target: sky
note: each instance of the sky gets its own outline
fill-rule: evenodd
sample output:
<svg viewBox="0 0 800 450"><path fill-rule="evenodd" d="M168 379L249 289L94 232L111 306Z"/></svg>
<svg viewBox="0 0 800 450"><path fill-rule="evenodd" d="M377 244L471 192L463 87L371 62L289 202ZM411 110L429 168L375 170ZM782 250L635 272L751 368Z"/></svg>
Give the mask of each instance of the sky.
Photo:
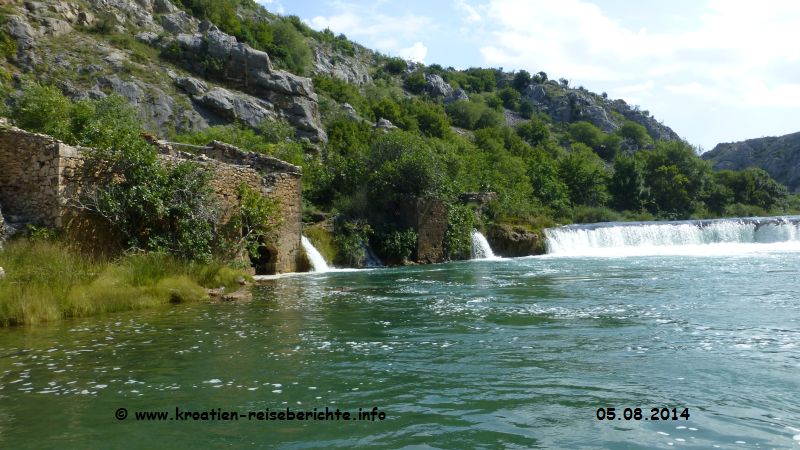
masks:
<svg viewBox="0 0 800 450"><path fill-rule="evenodd" d="M315 30L328 28L376 51L420 62L458 68L493 67L511 71L546 72L551 79L566 78L572 84L640 106L692 144L708 151L718 143L800 132L800 2L793 0L740 1L736 0L594 0L376 0L258 0L272 12L297 15Z"/></svg>

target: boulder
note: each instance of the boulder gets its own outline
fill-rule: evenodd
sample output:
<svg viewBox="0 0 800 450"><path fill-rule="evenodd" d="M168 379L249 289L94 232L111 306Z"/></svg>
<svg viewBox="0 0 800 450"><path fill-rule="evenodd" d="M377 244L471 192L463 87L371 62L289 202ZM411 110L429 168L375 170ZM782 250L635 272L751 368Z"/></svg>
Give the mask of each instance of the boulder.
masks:
<svg viewBox="0 0 800 450"><path fill-rule="evenodd" d="M196 96L204 94L208 89L208 85L203 81L195 78L189 77L179 77L175 79L175 84L183 90L188 94L192 96Z"/></svg>
<svg viewBox="0 0 800 450"><path fill-rule="evenodd" d="M135 35L135 39L141 42L151 46L155 46L158 42L160 38L157 34L153 32L146 31L144 32L140 32Z"/></svg>
<svg viewBox="0 0 800 450"><path fill-rule="evenodd" d="M374 126L375 129L377 129L385 131L389 131L395 129L399 128L398 127L393 125L392 122L387 119L381 118L380 117Z"/></svg>
<svg viewBox="0 0 800 450"><path fill-rule="evenodd" d="M270 104L249 95L236 93L223 88L215 87L196 99L202 104L221 116L232 121L240 121L245 123L252 127L258 127L261 122L266 119L274 119L275 115Z"/></svg>
<svg viewBox="0 0 800 450"><path fill-rule="evenodd" d="M488 228L486 237L495 254L504 257L517 257L533 255L537 255L545 253L544 239L541 235L522 226L514 225L501 224L499 225L493 225Z"/></svg>
<svg viewBox="0 0 800 450"><path fill-rule="evenodd" d="M428 74L424 76L426 80L425 90L428 94L434 97L446 97L450 96L453 92L453 88L447 83L437 74Z"/></svg>
<svg viewBox="0 0 800 450"><path fill-rule="evenodd" d="M469 101L469 97L467 93L463 89L459 88L454 91L448 96L444 100L445 104L453 103L457 101Z"/></svg>

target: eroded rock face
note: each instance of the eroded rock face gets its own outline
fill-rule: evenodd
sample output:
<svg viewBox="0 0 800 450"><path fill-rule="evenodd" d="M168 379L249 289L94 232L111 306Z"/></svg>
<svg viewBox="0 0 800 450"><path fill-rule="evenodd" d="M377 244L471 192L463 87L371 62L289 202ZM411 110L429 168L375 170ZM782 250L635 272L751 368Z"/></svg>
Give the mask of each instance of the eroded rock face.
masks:
<svg viewBox="0 0 800 450"><path fill-rule="evenodd" d="M361 85L371 83L372 79L369 73L369 68L367 64L355 57L345 56L324 48L318 46L314 48L314 71L318 74L324 74L347 82L353 84Z"/></svg>
<svg viewBox="0 0 800 450"><path fill-rule="evenodd" d="M550 81L546 83L532 83L523 90L523 98L533 104L535 110L547 113L554 121L568 123L576 121L587 121L593 124L605 132L613 132L621 126L624 120L619 117L635 122L644 126L652 137L657 140L679 140L680 138L673 130L657 121L647 113L631 107L621 100L610 101L601 96L589 92L581 88L573 88Z"/></svg>
<svg viewBox="0 0 800 450"><path fill-rule="evenodd" d="M221 31L215 26L204 21L198 28L205 33L179 33L173 39L161 39L158 45L172 50L179 63L191 71L207 78L219 79L257 98L254 103L223 89L219 90L211 97L200 101L205 105L210 105L217 111L235 111L238 118L245 117L247 122L268 116L284 118L297 129L298 136L307 138L312 142L326 142L327 138L321 122L316 96L310 79L274 69L267 53L252 48L246 44L237 42L236 38Z"/></svg>
<svg viewBox="0 0 800 450"><path fill-rule="evenodd" d="M158 87L146 84L136 79L125 81L116 76L97 77L97 84L93 90L88 93L91 97L93 92L95 96L102 95L104 91L110 91L125 98L138 110L141 117L161 129L168 129L174 125L175 119L175 113L178 109L175 100Z"/></svg>
<svg viewBox="0 0 800 450"><path fill-rule="evenodd" d="M731 143L720 143L711 150L701 155L702 158L712 162L714 169L742 170L751 167L758 167L764 169L777 181L785 185L792 192L796 193L800 192L800 132L778 137L766 137Z"/></svg>

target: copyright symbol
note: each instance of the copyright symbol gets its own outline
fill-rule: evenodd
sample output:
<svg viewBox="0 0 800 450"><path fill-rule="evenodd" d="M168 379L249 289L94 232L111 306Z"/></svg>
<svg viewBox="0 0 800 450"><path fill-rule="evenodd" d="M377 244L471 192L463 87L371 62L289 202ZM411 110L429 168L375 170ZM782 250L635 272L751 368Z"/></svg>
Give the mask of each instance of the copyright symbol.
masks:
<svg viewBox="0 0 800 450"><path fill-rule="evenodd" d="M121 421L126 419L128 412L126 408L118 408L115 412L115 417L119 420Z"/></svg>

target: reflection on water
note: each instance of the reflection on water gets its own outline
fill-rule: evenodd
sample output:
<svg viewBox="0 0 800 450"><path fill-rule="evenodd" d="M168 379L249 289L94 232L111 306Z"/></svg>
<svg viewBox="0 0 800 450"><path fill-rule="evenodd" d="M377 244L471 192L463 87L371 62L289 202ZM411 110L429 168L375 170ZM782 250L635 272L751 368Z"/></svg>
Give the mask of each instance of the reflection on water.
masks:
<svg viewBox="0 0 800 450"><path fill-rule="evenodd" d="M257 286L253 303L188 305L71 321L52 326L0 330L0 448L47 448L82 447L93 441L110 448L255 446L274 447L434 446L444 448L498 447L547 447L664 448L681 445L708 448L738 445L787 448L800 442L800 350L800 306L794 282L800 274L799 253L761 253L734 257L540 258L470 262L358 272L332 272L274 279ZM174 410L175 406L188 409L338 408L353 410L377 406L388 414L384 422L157 423L115 420L115 410ZM661 407L688 407L692 415L688 421L597 421L598 407Z"/></svg>

